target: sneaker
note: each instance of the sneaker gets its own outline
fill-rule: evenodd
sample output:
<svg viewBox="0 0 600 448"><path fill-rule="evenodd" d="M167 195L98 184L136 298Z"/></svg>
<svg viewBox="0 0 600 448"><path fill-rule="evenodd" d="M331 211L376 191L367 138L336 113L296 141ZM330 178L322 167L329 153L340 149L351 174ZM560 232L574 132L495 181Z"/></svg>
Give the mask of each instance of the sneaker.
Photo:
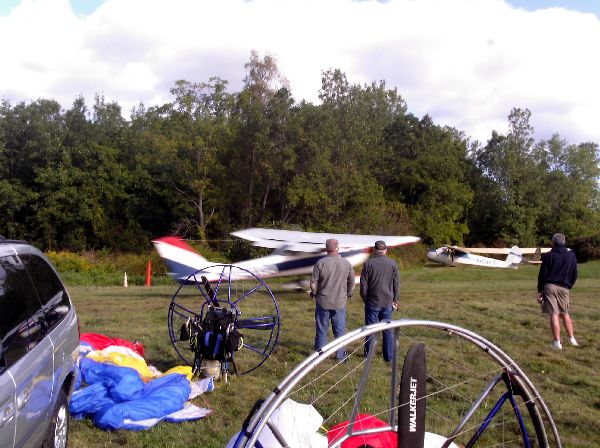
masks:
<svg viewBox="0 0 600 448"><path fill-rule="evenodd" d="M559 350L563 349L562 348L562 345L560 341L553 341L552 346L552 348Z"/></svg>
<svg viewBox="0 0 600 448"><path fill-rule="evenodd" d="M571 337L569 340L571 345L574 346L579 346L579 345L574 337Z"/></svg>

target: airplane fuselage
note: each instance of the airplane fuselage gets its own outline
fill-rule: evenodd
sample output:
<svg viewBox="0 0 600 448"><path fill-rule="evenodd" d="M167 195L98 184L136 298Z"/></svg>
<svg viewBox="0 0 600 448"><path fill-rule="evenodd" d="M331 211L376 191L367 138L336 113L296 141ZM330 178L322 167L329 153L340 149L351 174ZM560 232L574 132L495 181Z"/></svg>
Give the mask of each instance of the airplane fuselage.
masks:
<svg viewBox="0 0 600 448"><path fill-rule="evenodd" d="M261 278L268 278L292 276L308 275L312 274L314 264L320 259L326 257L327 253L310 253L310 254L282 255L270 255L254 259L233 263L231 263L242 270L236 270L231 280L240 280L249 277L253 274ZM364 249L340 252L340 256L346 259L354 266L362 263L369 258L369 251ZM221 274L222 268L209 262L203 266L198 266L198 269L203 269L209 281L218 280ZM247 276L244 271L248 272Z"/></svg>
<svg viewBox="0 0 600 448"><path fill-rule="evenodd" d="M259 258L235 263L232 263L238 267L246 270L262 278L304 275L309 275L312 273L314 264L320 259L326 257L326 253L322 252L320 253L305 253L290 255L282 255L274 254ZM339 251L339 255L348 260L353 267L364 262L369 258L369 250L362 249L358 250Z"/></svg>
<svg viewBox="0 0 600 448"><path fill-rule="evenodd" d="M308 275L312 273L314 264L320 259L328 255L324 252L303 253L299 252L288 252L281 250L267 256L233 263L238 269L228 272L232 280L242 280L254 275L263 278ZM202 270L202 275L206 276L209 281L218 281L224 273L223 265L206 259L178 241L172 240L167 242L158 240L154 242L159 253L165 260L171 275L179 281L186 281L188 277L198 271ZM339 254L354 266L362 263L369 258L370 251L367 247L359 249L341 249Z"/></svg>

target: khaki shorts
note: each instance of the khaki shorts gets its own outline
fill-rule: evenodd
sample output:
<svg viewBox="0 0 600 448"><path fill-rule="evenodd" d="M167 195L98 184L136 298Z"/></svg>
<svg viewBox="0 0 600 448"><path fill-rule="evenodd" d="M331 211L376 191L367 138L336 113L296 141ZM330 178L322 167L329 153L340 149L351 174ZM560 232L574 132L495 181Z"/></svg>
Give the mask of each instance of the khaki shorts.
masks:
<svg viewBox="0 0 600 448"><path fill-rule="evenodd" d="M543 295L544 299L542 303L542 312L546 314L568 314L570 290L569 289L554 284L546 283L544 286L544 293Z"/></svg>

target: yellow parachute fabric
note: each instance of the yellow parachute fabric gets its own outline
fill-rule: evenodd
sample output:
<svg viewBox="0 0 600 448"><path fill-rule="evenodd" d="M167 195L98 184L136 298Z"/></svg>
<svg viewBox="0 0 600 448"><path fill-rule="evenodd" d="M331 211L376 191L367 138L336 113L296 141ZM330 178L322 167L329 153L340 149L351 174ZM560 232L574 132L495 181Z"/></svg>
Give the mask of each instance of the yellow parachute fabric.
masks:
<svg viewBox="0 0 600 448"><path fill-rule="evenodd" d="M192 368L189 366L177 366L168 370L164 374L154 369L149 368L145 360L139 355L129 348L120 346L109 346L102 350L91 351L87 355L88 358L98 362L113 364L119 366L132 368L138 372L144 381L147 381L165 375L172 373L179 373L185 375L191 382L192 376Z"/></svg>

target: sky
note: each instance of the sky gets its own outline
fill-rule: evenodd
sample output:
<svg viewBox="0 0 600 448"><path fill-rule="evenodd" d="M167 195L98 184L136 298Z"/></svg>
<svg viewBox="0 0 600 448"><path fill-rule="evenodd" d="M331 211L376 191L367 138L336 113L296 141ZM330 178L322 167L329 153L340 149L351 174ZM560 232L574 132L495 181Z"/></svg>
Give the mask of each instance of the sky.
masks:
<svg viewBox="0 0 600 448"><path fill-rule="evenodd" d="M550 138L555 132L571 144L600 141L600 0L591 0L249 0L0 0L0 98L15 104L44 98L57 100L67 110L79 95L92 107L96 93L120 104L127 119L133 107L161 105L174 99L169 92L177 79L203 83L213 76L229 81L229 92L240 92L252 49L276 58L280 73L287 78L294 99L317 103L322 71L340 68L350 83L363 85L383 81L405 99L409 112L419 117L429 114L437 124L451 126L484 144L494 131L507 133L509 111L515 107L530 109L536 140Z"/></svg>

